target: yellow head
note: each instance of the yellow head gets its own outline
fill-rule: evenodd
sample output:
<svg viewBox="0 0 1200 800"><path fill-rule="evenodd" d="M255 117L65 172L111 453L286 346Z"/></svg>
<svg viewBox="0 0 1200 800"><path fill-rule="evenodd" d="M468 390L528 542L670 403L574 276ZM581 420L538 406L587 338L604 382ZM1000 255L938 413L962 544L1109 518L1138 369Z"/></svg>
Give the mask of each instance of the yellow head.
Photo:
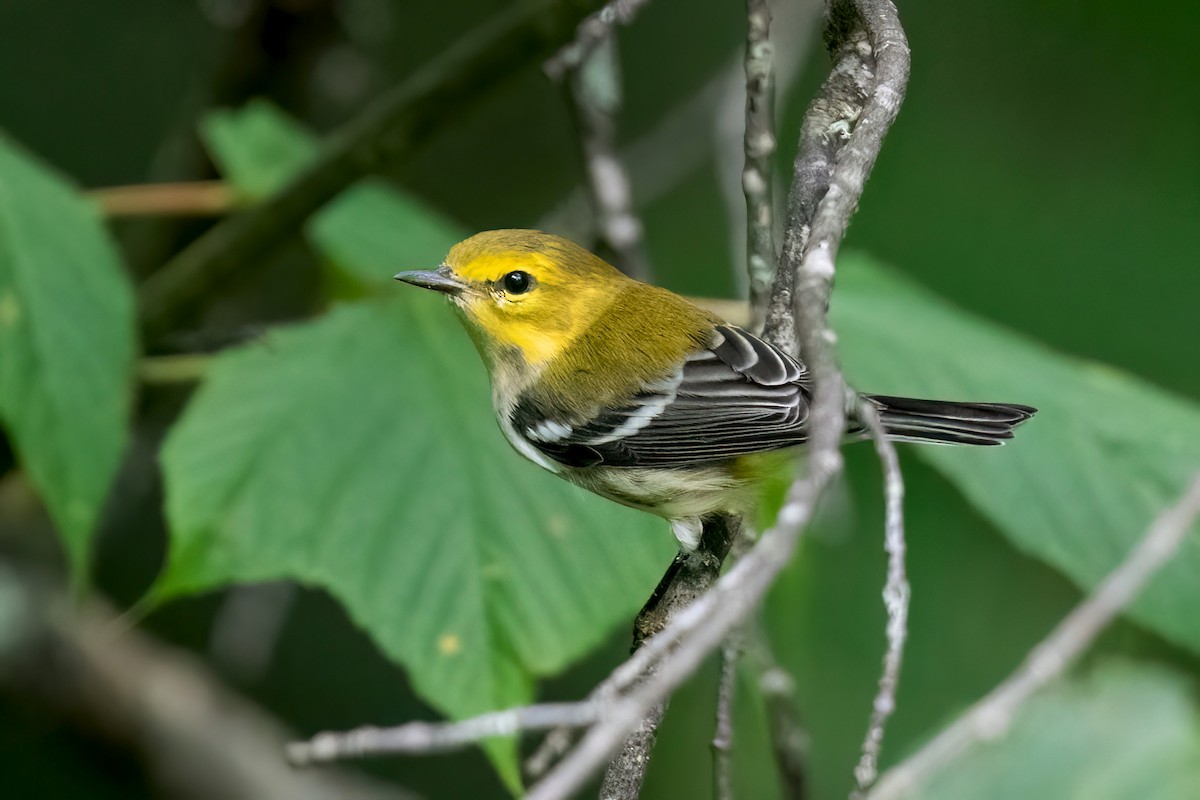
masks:
<svg viewBox="0 0 1200 800"><path fill-rule="evenodd" d="M441 266L436 271L414 271L397 274L396 279L447 294L463 316L478 346L493 362L518 358L528 366L545 364L567 346L601 313L623 285L632 281L598 257L564 238L534 230L510 229L479 233L454 246Z"/></svg>

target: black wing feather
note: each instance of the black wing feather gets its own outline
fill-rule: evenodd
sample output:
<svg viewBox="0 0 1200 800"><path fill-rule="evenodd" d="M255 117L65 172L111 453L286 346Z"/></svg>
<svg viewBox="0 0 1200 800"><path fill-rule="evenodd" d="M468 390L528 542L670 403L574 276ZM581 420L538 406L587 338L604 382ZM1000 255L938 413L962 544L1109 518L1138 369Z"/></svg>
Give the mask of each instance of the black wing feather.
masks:
<svg viewBox="0 0 1200 800"><path fill-rule="evenodd" d="M518 402L512 417L514 428L547 456L567 466L672 467L714 462L800 444L806 440L809 403L807 371L799 362L761 339L733 326L719 325L709 348L693 354L673 378L645 388L629 405L604 411L592 420L544 427L545 419L529 401Z"/></svg>

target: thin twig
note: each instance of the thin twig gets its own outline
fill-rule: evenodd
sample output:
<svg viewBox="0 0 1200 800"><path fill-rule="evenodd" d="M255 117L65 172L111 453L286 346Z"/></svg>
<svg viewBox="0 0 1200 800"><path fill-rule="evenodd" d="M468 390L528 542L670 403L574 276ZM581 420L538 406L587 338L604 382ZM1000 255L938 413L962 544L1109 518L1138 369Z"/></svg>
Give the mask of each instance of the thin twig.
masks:
<svg viewBox="0 0 1200 800"><path fill-rule="evenodd" d="M754 331L760 330L765 320L771 285L775 272L776 250L774 235L774 171L773 158L777 145L774 127L774 88L773 49L770 39L771 12L765 0L746 0L748 24L744 65L746 84L744 144L745 159L742 175L742 186L745 197L747 233L746 253Z"/></svg>
<svg viewBox="0 0 1200 800"><path fill-rule="evenodd" d="M617 26L629 24L648 0L613 0L583 20L578 26L574 40L565 45L543 65L544 72L552 79L559 80L568 72L577 68L586 61L593 51L605 41L609 39Z"/></svg>
<svg viewBox="0 0 1200 800"><path fill-rule="evenodd" d="M228 184L219 180L133 185L93 189L83 193L86 198L98 204L103 214L110 217L144 216L219 216L234 210L238 204L238 195Z"/></svg>
<svg viewBox="0 0 1200 800"><path fill-rule="evenodd" d="M562 727L553 729L549 732L535 751L525 762L525 774L531 779L535 780L543 775L564 753L568 751L574 740L573 729Z"/></svg>
<svg viewBox="0 0 1200 800"><path fill-rule="evenodd" d="M576 728L593 724L600 717L601 707L597 703L584 701L572 703L540 704L487 713L461 721L443 723L413 722L390 728L367 726L346 732L323 732L304 742L293 742L286 747L289 762L299 765L384 754L429 754L455 751L476 743L485 738L563 727Z"/></svg>
<svg viewBox="0 0 1200 800"><path fill-rule="evenodd" d="M996 740L1007 732L1021 708L1033 695L1063 674L1117 616L1133 602L1147 583L1173 556L1187 536L1193 523L1200 514L1200 476L1198 472L1176 504L1161 513L1125 559L1039 644L1032 650L1017 670L912 756L883 774L870 796L871 800L895 800L916 795L935 775L977 743Z"/></svg>
<svg viewBox="0 0 1200 800"><path fill-rule="evenodd" d="M223 220L151 276L141 288L139 297L145 325L152 335L159 334L187 307L221 280L240 271L246 265L260 260L285 238L294 234L309 215L352 183L386 164L395 164L518 67L570 37L579 19L597 5L595 0L538 0L514 4L449 48L336 132L313 164L281 190L246 213Z"/></svg>
<svg viewBox="0 0 1200 800"><path fill-rule="evenodd" d="M733 188L722 192L722 197L736 193L736 215L730 214L731 230L745 222L745 201L740 186L744 158L742 114L745 88L743 61L740 55L732 59L691 96L666 111L650 129L618 152L629 173L638 176L635 192L636 204L646 207L678 186L683 180L716 157L722 185L730 184ZM809 34L824 4L818 0L800 0L776 9L772 26L775 37L790 44L775 54L777 93L785 96L807 59ZM539 217L535 227L580 240L591 232L592 210L585 187L574 188ZM736 263L739 276L744 270L744 237L739 233L731 238L731 263ZM711 130L712 136L699 135Z"/></svg>
<svg viewBox="0 0 1200 800"><path fill-rule="evenodd" d="M643 244L643 225L633 211L632 189L628 175L616 152L616 118L621 102L621 79L615 37L610 37L599 43L579 67L567 71L566 83L578 129L599 242L603 250L611 252L618 267L627 274L640 280L650 280L652 276Z"/></svg>
<svg viewBox="0 0 1200 800"><path fill-rule="evenodd" d="M754 330L760 329L766 312L766 300L775 271L773 157L775 152L773 51L769 36L771 16L766 0L746 0L747 30L744 58L745 86L745 122L743 136L744 161L742 183L746 206L746 260ZM713 794L716 800L733 800L732 757L734 738L734 716L738 663L742 651L743 625L726 639L721 654L714 734L712 742ZM747 533L738 538L739 558L752 539Z"/></svg>
<svg viewBox="0 0 1200 800"><path fill-rule="evenodd" d="M854 770L856 789L853 797L861 797L871 786L878 774L878 762L883 743L886 724L896 707L896 695L906 642L910 592L905 566L906 547L903 509L904 485L896 450L887 437L875 408L870 402L863 400L859 402L858 417L867 427L883 467L885 490L885 547L888 557L887 577L883 594L887 615L886 637L887 645L883 666L859 762Z"/></svg>
<svg viewBox="0 0 1200 800"><path fill-rule="evenodd" d="M721 651L721 658L714 732L712 743L714 800L733 800L732 773L732 757L734 742L734 724L733 720L738 666L742 648L740 633L735 631L726 641Z"/></svg>
<svg viewBox="0 0 1200 800"><path fill-rule="evenodd" d="M759 672L758 684L769 719L769 730L774 758L779 774L782 796L786 800L805 800L807 783L805 763L808 747L808 737L795 704L795 683L788 671L779 665L759 618L755 623L748 639L747 654Z"/></svg>

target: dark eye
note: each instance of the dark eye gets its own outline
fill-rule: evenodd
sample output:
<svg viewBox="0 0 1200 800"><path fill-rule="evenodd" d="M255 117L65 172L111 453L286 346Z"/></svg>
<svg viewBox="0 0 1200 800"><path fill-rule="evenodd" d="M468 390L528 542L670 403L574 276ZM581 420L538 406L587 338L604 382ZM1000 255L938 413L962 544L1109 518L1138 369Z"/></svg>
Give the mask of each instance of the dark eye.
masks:
<svg viewBox="0 0 1200 800"><path fill-rule="evenodd" d="M522 294L528 291L532 288L534 281L531 275L523 271L514 271L505 275L502 280L503 287L506 292L513 295Z"/></svg>

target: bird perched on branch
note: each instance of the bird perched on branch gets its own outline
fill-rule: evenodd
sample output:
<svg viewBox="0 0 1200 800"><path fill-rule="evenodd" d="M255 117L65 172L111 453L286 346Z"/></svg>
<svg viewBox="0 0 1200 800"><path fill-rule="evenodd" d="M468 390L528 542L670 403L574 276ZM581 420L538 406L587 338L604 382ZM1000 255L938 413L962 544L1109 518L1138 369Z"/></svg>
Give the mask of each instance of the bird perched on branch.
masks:
<svg viewBox="0 0 1200 800"><path fill-rule="evenodd" d="M667 290L633 280L588 251L561 237L532 230L498 230L478 234L454 246L438 270L400 272L395 279L446 294L459 313L491 374L493 407L504 435L518 452L547 470L606 498L665 517L685 551L697 547L704 520L713 514L745 512L751 506L762 454L804 444L807 439L812 382L804 364L776 347ZM858 396L873 404L890 439L945 444L996 445L1011 437L1013 428L1036 413L1032 407L1010 404L925 400L870 394ZM850 397L847 436L862 438L866 429L855 420L858 398Z"/></svg>

